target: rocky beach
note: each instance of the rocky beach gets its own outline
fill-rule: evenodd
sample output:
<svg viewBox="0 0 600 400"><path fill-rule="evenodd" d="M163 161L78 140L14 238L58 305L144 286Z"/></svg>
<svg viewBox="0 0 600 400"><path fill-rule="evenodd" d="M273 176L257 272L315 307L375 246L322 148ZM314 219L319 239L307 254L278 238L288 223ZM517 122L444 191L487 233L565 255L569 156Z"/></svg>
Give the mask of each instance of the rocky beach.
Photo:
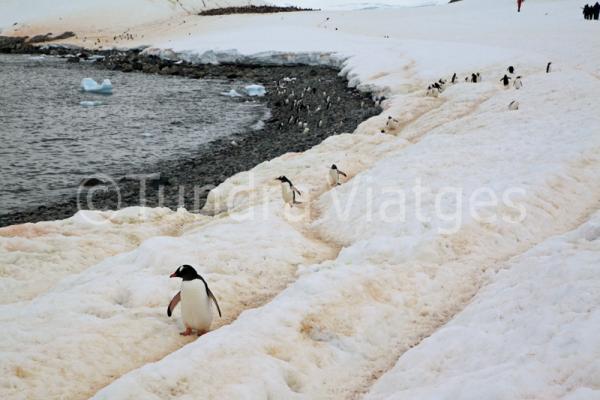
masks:
<svg viewBox="0 0 600 400"><path fill-rule="evenodd" d="M31 40L27 38L0 37L0 53L45 55L66 58L68 62L90 62L99 69L117 70L127 73L144 73L181 76L191 79L214 79L239 80L261 84L266 88L266 95L252 100L265 102L271 113L262 126L238 137L219 139L197 149L193 156L163 160L150 170L138 169L125 176L113 177L110 183L91 175L85 182L74 182L72 198L0 216L0 226L29 222L67 218L79 209L112 210L135 205L162 206L174 209L184 207L193 212L199 212L205 202L208 191L236 173L250 169L260 163L288 152L303 152L330 136L344 132L351 132L363 121L382 112L379 103L370 94L348 87L348 81L333 67L292 64L286 65L265 65L232 63L210 64L195 64L181 60L169 60L144 54L141 49L100 51L60 45L38 45L42 39ZM238 101L248 101L241 96Z"/></svg>

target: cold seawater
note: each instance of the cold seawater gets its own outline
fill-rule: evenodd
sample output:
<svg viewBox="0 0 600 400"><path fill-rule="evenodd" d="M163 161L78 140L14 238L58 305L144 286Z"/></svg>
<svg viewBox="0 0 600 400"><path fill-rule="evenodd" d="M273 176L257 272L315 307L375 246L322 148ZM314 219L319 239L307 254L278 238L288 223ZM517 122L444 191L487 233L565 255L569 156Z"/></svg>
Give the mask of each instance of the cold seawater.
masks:
<svg viewBox="0 0 600 400"><path fill-rule="evenodd" d="M34 190L27 186L28 192L18 189L11 191L11 199L21 198L26 200L8 212L0 212L0 226L68 218L80 209L113 210L139 205L154 207L184 208L193 212L200 212L210 189L236 173L250 169L262 162L289 152L303 152L332 135L344 132L353 132L359 123L382 112L378 99L371 94L348 87L348 82L335 68L293 64L282 66L255 64L191 64L184 61L167 60L141 54L137 50L92 52L85 50L60 47L30 48L37 55L3 60L19 60L25 67L13 66L23 70L53 67L57 75L62 74L69 83L54 90L55 96L41 102L62 100L67 110L77 111L78 122L67 121L69 128L89 130L89 116L96 115L113 117L113 124L120 133L111 143L102 142L104 153L93 165L87 161L88 153L79 149L81 156L73 158L75 167L64 169L74 177L51 193L54 197L28 197ZM150 101L141 116L131 121L130 115L108 113L107 99L119 98L118 90L131 81L131 95L122 107L139 108L138 101ZM111 97L81 95L78 86L82 76L94 77L99 81L107 77L113 81L114 93ZM59 145L79 143L96 133L64 135L55 125L57 112L47 112L48 125L59 131L54 133ZM241 94L248 82L266 86L266 96L257 98L244 96L233 98L221 95L234 89ZM32 125L39 124L36 106L23 105ZM85 53L77 64L48 56L72 56ZM100 175L91 188L80 185L83 179ZM156 146L151 149L140 150L137 144L149 140ZM22 50L0 46L0 52L18 53ZM87 152L94 153L99 145L86 144ZM122 144L135 137L136 143L127 147ZM48 180L42 176L37 185L48 185ZM20 77L30 83L29 73L21 73ZM82 102L99 101L104 104L94 105ZM80 111L81 103L89 107ZM146 99L150 93L155 100ZM33 158L41 158L34 151ZM84 169L78 165L87 162ZM147 129L155 124L157 129ZM80 118L79 110L86 118ZM145 123L151 117L152 124Z"/></svg>
<svg viewBox="0 0 600 400"><path fill-rule="evenodd" d="M177 77L103 70L86 63L71 64L58 57L21 55L0 55L0 215L15 212L72 197L82 180L92 175L103 174L117 179L131 173L152 173L154 165L160 161L183 158L192 154L204 145L217 139L250 132L269 112L264 103L248 99L233 99L220 94L233 88L239 91L249 82L214 79L189 79ZM95 78L98 82L109 77L114 87L112 96L80 92L80 81L86 77Z"/></svg>

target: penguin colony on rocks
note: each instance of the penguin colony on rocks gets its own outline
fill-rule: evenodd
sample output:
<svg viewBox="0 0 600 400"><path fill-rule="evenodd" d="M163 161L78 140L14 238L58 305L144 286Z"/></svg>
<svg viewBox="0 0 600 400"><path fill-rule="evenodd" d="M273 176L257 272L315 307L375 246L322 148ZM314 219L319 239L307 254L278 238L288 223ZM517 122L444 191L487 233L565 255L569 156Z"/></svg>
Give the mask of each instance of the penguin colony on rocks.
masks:
<svg viewBox="0 0 600 400"><path fill-rule="evenodd" d="M331 108L342 101L341 97L326 91L318 90L316 87L306 86L299 88L295 78L285 78L274 82L273 87L270 91L274 99L275 106L283 108L290 116L288 119L279 121L278 126L279 130L288 130L291 128L296 129L305 134L309 133L313 129L322 127L325 121L337 117L330 112ZM373 108L380 107L381 103L386 98L382 97L373 97L369 103L367 96L360 104L360 109L355 112L366 115L371 115ZM353 91L352 96L360 98L365 95L357 91Z"/></svg>

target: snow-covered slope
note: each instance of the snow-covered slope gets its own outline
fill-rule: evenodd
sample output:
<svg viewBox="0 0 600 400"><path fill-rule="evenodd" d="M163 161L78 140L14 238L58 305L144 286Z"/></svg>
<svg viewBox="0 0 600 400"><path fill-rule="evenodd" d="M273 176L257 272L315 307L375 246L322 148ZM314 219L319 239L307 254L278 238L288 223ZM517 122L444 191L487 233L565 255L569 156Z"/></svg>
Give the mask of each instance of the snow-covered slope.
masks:
<svg viewBox="0 0 600 400"><path fill-rule="evenodd" d="M165 20L176 15L186 15L206 9L254 4L259 5L265 2L260 0L128 0L124 1L120 0L28 0L26 6L22 0L3 0L0 6L0 29L11 27L15 22L22 26L18 27L21 33L38 32L43 32L42 27L56 30L55 34L68 30L78 31L83 30L108 28L113 29L126 29L139 24L157 20ZM57 31L65 27L61 32Z"/></svg>
<svg viewBox="0 0 600 400"><path fill-rule="evenodd" d="M528 1L519 15L513 1L468 0L452 5L403 9L194 18L174 16L167 24L143 24L133 29L138 38L124 45L150 44L158 54L201 60L242 57L267 62L300 59L326 63L340 62L351 83L387 95L383 114L362 123L354 133L335 136L304 153L287 154L232 177L212 192L206 210L221 214L194 218L183 211L107 229L109 250L82 248L62 262L35 262L35 272L64 278L49 287L20 283L33 299L0 306L0 398L76 398L119 399L208 398L289 399L404 398L501 399L595 398L600 386L598 332L598 211L600 207L600 34L600 25L584 21L573 1ZM226 313L211 332L195 341L178 337L179 312L173 321L165 316L165 307L178 285L166 277L181 263L193 263L206 278ZM2 230L3 243L23 243L38 253L48 245L58 255L91 232L69 220L51 223L52 230L69 232L71 240L52 241L30 234L43 224ZM285 174L302 190L302 206L284 208L276 177ZM426 84L456 72L461 79L436 98L425 97ZM512 64L525 82L521 90L502 88L499 79ZM328 188L324 179L332 162L349 174L340 187ZM110 243L131 232L138 232L131 244L120 249ZM3 279L22 278L22 268L3 266ZM464 76L480 71L483 83L465 83ZM90 214L88 220L118 219L116 214ZM107 258L96 264L76 261L86 256ZM509 111L508 103L519 100L520 110ZM553 61L553 73L545 73L546 62ZM397 120L387 127L388 116Z"/></svg>
<svg viewBox="0 0 600 400"><path fill-rule="evenodd" d="M503 265L499 273L491 277L490 282L457 317L418 346L406 352L393 369L382 377L365 398L369 400L382 399L506 399L510 398L569 399L600 399L598 380L600 368L600 343L595 338L600 321L600 282L598 269L600 264L600 214L596 213L585 223L574 231L547 240L533 249Z"/></svg>

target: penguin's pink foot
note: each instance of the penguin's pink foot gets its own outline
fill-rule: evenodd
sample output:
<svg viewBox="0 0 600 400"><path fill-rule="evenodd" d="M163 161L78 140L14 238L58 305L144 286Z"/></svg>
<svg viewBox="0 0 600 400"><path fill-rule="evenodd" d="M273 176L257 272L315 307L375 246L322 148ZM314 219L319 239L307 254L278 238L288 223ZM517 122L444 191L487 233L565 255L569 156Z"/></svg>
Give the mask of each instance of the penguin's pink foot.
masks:
<svg viewBox="0 0 600 400"><path fill-rule="evenodd" d="M180 335L185 336L190 336L192 333L192 329L187 327L185 331L180 333Z"/></svg>
<svg viewBox="0 0 600 400"><path fill-rule="evenodd" d="M199 337L207 333L207 331L203 330L198 330L197 332L197 336Z"/></svg>

